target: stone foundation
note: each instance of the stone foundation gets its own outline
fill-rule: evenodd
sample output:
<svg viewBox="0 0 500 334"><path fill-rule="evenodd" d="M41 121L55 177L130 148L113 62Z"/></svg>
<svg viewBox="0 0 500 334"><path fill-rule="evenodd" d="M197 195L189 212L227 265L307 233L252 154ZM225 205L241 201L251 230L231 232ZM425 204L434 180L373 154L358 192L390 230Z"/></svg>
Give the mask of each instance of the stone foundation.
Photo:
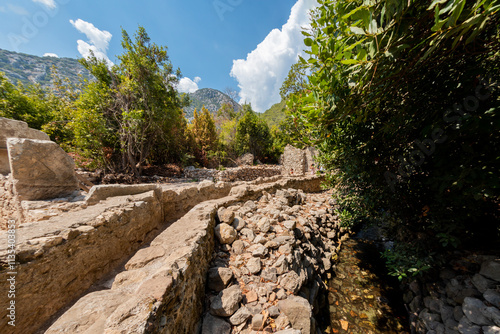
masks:
<svg viewBox="0 0 500 334"><path fill-rule="evenodd" d="M168 307L175 307L177 315L176 325L188 329L191 325L185 322L187 313L196 316L201 302L194 297L184 301L180 296L203 290L204 278L208 265L202 257L210 253L213 246L213 214L218 206L256 196L264 190L271 192L283 187L301 187L307 190L319 191L321 180L317 178L290 179L272 183L242 183L233 187L227 183L203 182L199 184L176 186L159 186L155 189L141 194L107 198L94 205L81 204L82 210L64 213L44 221L25 224L17 231L17 238L16 315L17 322L13 333L33 333L63 307L84 293L89 287L120 266L123 261L136 253L126 266L127 271L119 275L114 281L112 289L98 292L97 300L92 294L78 301L80 316L63 326L68 333L77 333L76 328L91 328L89 332L105 332L93 328L126 328L136 332L148 332L148 326L158 329L165 325L164 315L173 316ZM3 273L7 273L7 232L0 231L0 261ZM6 319L7 298L3 298L0 304L0 318ZM8 281L0 281L0 291L8 292ZM152 250L138 250L156 237L151 244ZM158 236L168 223L183 216ZM14 329L4 323L0 331L10 331ZM216 202L197 203L224 197ZM122 316L129 311L125 318L114 318L113 314ZM64 317L53 326L61 326ZM140 281L144 290L134 285ZM184 216L194 205L198 206ZM161 242L162 238L167 238L167 242Z"/></svg>
<svg viewBox="0 0 500 334"><path fill-rule="evenodd" d="M259 333L271 333L283 330L317 334L317 319L326 315L320 311L327 309L327 288L324 283L332 267L332 258L335 258L341 243L347 236L338 222L338 217L334 214L335 208L331 193L327 192L312 194L293 189L277 190L274 195L265 192L259 199L236 203L230 206L218 209L218 224L215 228L216 246L211 266L207 278L207 299L201 334Z"/></svg>
<svg viewBox="0 0 500 334"><path fill-rule="evenodd" d="M247 181L252 181L261 178L266 178L281 175L282 166L262 165L259 166L244 166L232 168L228 168L224 170L206 169L207 168L197 169L185 169L184 172L185 177L188 178L203 180L208 180L228 182Z"/></svg>

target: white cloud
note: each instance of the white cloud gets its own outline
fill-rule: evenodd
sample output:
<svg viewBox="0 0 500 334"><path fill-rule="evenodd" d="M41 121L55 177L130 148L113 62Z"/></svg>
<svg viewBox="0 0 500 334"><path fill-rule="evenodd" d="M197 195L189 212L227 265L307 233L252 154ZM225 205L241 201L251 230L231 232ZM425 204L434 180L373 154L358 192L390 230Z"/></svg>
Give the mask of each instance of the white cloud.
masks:
<svg viewBox="0 0 500 334"><path fill-rule="evenodd" d="M309 10L317 6L316 0L298 0L292 9L287 23L282 26L281 30L277 29L272 30L263 41L259 44L255 50L248 54L246 59L233 60L233 66L231 72L231 76L237 80L240 91L240 103L250 102L254 110L258 112L263 112L268 109L271 105L280 101L279 90L290 69L291 65L297 61L299 55L303 54L304 45L303 42L302 28L309 26Z"/></svg>
<svg viewBox="0 0 500 334"><path fill-rule="evenodd" d="M59 58L59 56L57 54L53 53L46 53L42 56L45 57L50 57Z"/></svg>
<svg viewBox="0 0 500 334"><path fill-rule="evenodd" d="M179 80L179 82L177 86L177 90L182 93L192 93L196 92L199 88L198 89L198 84L201 80L201 78L199 77L195 77L194 80L189 79L191 78L184 77Z"/></svg>
<svg viewBox="0 0 500 334"><path fill-rule="evenodd" d="M18 15L25 15L23 16L29 15L29 12L23 7L15 5L8 3L10 4L7 4L8 9L12 12ZM1 8L5 9L4 7Z"/></svg>
<svg viewBox="0 0 500 334"><path fill-rule="evenodd" d="M103 59L107 62L109 66L112 66L113 64L109 59L107 55L107 51L112 35L110 32L100 30L91 23L79 19L75 21L71 20L70 19L70 23L79 31L87 36L88 42L81 40L77 41L78 46L78 50L82 57L87 58L91 55L91 50L97 58Z"/></svg>
<svg viewBox="0 0 500 334"><path fill-rule="evenodd" d="M56 6L56 4L54 0L33 0L33 2L37 2L42 4L48 7L49 8L54 9Z"/></svg>

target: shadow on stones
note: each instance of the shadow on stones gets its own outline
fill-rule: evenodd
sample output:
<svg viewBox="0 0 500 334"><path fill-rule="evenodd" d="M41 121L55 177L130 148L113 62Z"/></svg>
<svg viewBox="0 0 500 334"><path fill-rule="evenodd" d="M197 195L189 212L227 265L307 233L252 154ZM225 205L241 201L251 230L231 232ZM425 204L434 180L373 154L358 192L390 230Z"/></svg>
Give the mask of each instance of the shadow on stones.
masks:
<svg viewBox="0 0 500 334"><path fill-rule="evenodd" d="M404 306L402 296L397 279L388 275L384 262L380 255L382 247L372 240L368 240L366 235L358 234L351 239L343 243L336 268L335 275L330 282L330 311L331 323L334 333L410 333L409 327L408 314Z"/></svg>

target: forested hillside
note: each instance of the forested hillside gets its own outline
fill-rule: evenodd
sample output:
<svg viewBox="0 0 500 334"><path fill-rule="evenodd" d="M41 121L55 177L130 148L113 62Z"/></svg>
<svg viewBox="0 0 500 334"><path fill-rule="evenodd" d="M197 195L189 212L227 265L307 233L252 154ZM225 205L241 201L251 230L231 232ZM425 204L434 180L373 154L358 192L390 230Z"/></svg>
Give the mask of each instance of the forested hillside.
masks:
<svg viewBox="0 0 500 334"><path fill-rule="evenodd" d="M94 78L75 87L72 81L57 80L51 85L15 84L0 72L0 116L25 121L30 127L44 131L55 141L77 156L79 165L92 169L100 168L107 172L128 173L141 176L144 166L171 164L216 167L233 164L240 155L250 152L261 162L276 162L288 140L279 131L270 129L268 124L253 111L250 105L241 106L226 94L214 89L201 89L188 96L177 91L181 73L174 70L167 53L167 49L152 42L144 28L140 26L133 38L123 29L122 38L123 53L118 56L119 63L110 68L104 60L94 57L81 59L79 63L64 67L65 71L85 71ZM40 58L5 52L4 57L11 68L30 77L34 75L32 68L44 69L50 64L67 64L55 58L40 63ZM17 73L13 69L8 73Z"/></svg>
<svg viewBox="0 0 500 334"><path fill-rule="evenodd" d="M261 115L262 118L268 123L270 127L274 126L278 126L280 123L286 119L286 115L285 111L286 107L286 101L282 101L279 103L275 104L270 108L263 113Z"/></svg>

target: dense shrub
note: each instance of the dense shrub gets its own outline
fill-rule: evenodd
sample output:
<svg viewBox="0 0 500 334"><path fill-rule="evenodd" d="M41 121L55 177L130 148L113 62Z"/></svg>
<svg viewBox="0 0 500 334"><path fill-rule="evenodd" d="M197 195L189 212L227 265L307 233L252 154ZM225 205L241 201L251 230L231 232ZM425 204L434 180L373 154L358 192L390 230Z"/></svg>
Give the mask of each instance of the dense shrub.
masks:
<svg viewBox="0 0 500 334"><path fill-rule="evenodd" d="M500 78L499 1L393 1L389 0L367 1L322 0L313 15L312 29L306 33L305 44L310 47L307 63L312 73L309 77L310 95L291 98L290 105L296 120L309 128L322 152L322 164L330 170L330 179L344 198L342 213L351 224L356 221L383 217L390 235L399 242L396 250L401 254L408 250L420 260L419 270L427 268L428 252L462 244L491 247L500 241L499 216L499 200L500 122L498 111L500 104L498 85ZM397 273L415 273L415 266L393 270Z"/></svg>

